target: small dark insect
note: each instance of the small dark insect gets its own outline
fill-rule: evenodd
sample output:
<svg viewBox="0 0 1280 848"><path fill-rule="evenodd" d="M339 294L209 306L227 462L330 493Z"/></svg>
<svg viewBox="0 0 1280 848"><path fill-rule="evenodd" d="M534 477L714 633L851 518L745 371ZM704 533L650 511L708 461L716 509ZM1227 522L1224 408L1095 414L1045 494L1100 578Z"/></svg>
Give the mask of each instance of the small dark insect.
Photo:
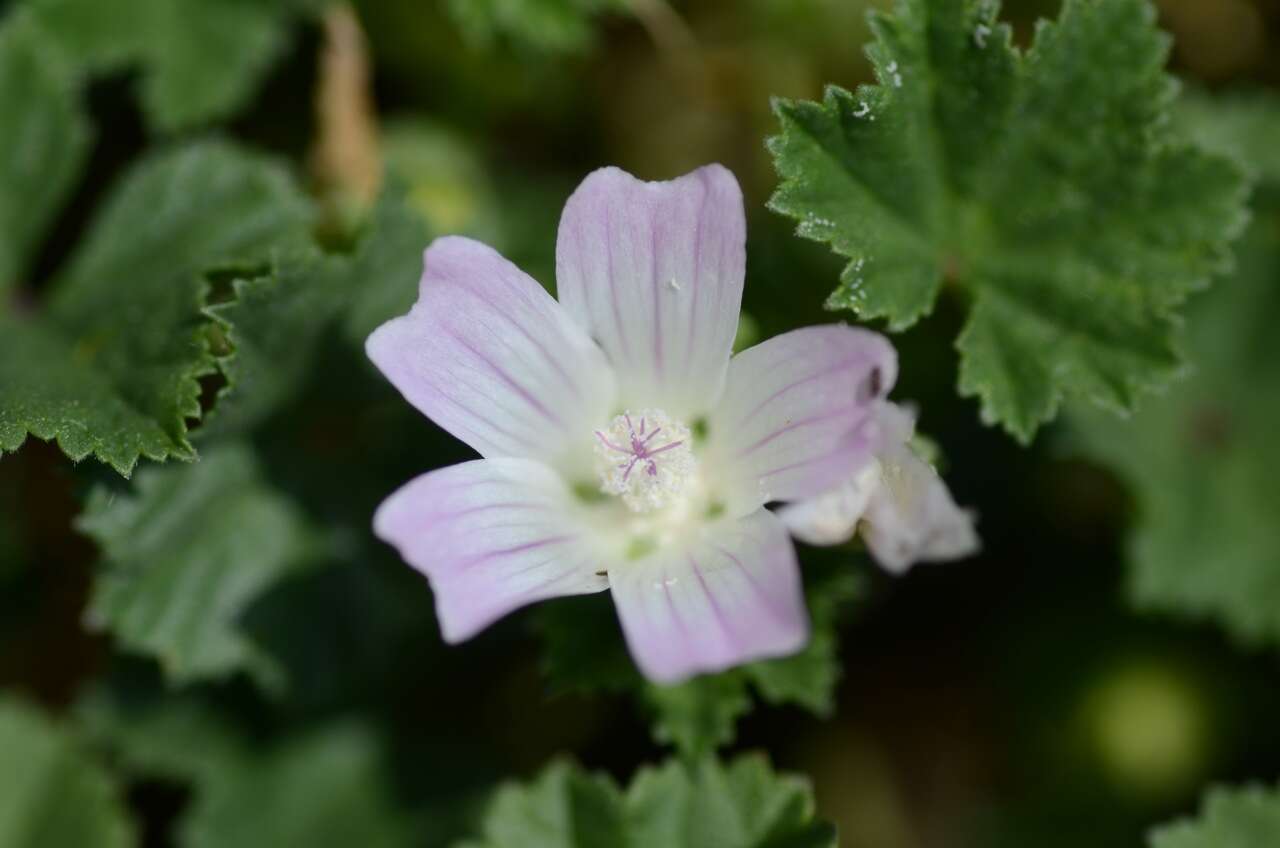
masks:
<svg viewBox="0 0 1280 848"><path fill-rule="evenodd" d="M603 577L607 576L607 571L603 570L602 570L595 572L596 576L600 576Z"/></svg>
<svg viewBox="0 0 1280 848"><path fill-rule="evenodd" d="M879 396L883 388L883 377L880 367L875 367L871 371L866 380L859 389L858 393L860 401L866 401Z"/></svg>

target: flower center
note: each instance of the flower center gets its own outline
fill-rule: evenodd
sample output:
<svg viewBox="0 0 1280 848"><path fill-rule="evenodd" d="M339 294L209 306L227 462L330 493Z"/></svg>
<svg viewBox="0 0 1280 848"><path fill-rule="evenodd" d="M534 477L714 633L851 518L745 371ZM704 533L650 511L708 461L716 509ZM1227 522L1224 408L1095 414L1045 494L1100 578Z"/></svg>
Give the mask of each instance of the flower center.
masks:
<svg viewBox="0 0 1280 848"><path fill-rule="evenodd" d="M636 412L629 411L615 417L606 429L595 431L596 469L600 476L602 492L620 497L633 512L649 512L668 507L681 498L697 471L697 462L692 452L691 430L681 422L671 420L662 410L647 409Z"/></svg>

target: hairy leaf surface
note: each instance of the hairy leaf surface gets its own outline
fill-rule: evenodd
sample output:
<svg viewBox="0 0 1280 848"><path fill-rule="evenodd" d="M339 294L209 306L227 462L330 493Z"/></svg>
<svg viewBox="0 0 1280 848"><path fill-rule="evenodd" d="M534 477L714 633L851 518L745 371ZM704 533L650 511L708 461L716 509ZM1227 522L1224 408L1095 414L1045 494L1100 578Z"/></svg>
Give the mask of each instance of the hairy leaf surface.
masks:
<svg viewBox="0 0 1280 848"><path fill-rule="evenodd" d="M208 292L207 272L220 268L236 268L265 261L274 245L304 238L311 209L286 172L274 161L246 153L228 143L213 141L182 146L145 159L122 180L92 224L90 231L53 285L44 311L0 316L0 451L17 449L29 434L56 441L75 461L92 454L128 477L139 457L191 459L195 453L188 439L188 420L200 417L198 377L213 372L215 360L207 345L207 319L201 314Z"/></svg>
<svg viewBox="0 0 1280 848"><path fill-rule="evenodd" d="M1179 303L1226 266L1226 246L1243 224L1244 180L1231 162L1170 140L1164 126L1175 86L1163 70L1169 40L1154 27L1155 11L1146 0L1067 0L1058 21L1041 25L1027 52L1013 47L1009 28L996 20L998 4L979 0L900 0L894 12L871 17L875 40L868 49L879 83L850 91L830 86L822 103L780 100L774 105L783 131L769 142L781 181L770 207L799 221L798 232L851 259L828 303L903 330L930 312L945 281L960 287L972 302L968 322L959 338L961 393L981 398L983 420L998 424L1024 442L1057 413L1063 395L1081 396L1111 410L1131 410L1144 390L1167 384L1182 368L1174 337Z"/></svg>

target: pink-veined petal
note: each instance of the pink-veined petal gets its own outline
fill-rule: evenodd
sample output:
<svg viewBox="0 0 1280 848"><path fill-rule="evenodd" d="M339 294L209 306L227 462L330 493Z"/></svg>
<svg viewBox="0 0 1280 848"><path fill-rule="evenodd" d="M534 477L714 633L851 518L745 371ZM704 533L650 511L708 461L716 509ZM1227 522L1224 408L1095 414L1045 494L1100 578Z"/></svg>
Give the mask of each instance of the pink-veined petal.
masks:
<svg viewBox="0 0 1280 848"><path fill-rule="evenodd" d="M377 511L373 525L378 536L396 547L405 561L428 577L435 593L437 613L445 640L452 642L464 641L501 617L525 605L551 597L598 592L609 586L583 523L572 512L572 495L558 474L539 462L517 459L473 460L431 472L411 481L389 497Z"/></svg>
<svg viewBox="0 0 1280 848"><path fill-rule="evenodd" d="M687 543L666 546L644 558L622 562L609 568L610 585L631 653L647 678L662 683L675 683L696 674L720 671L746 662L795 653L807 642L809 629L796 553L784 527L773 514L763 509L745 518L724 520L703 529Z"/></svg>
<svg viewBox="0 0 1280 848"><path fill-rule="evenodd" d="M622 405L631 408L653 406L680 418L704 413L720 394L738 322L745 270L745 217L741 190L731 172L712 164L670 182L643 182L616 168L604 168L589 175L567 202L559 227L556 264L558 296L569 313L601 344L618 374Z"/></svg>
<svg viewBox="0 0 1280 848"><path fill-rule="evenodd" d="M449 237L436 240L426 251L418 301L408 314L385 323L369 337L366 346L369 357L410 402L439 425L487 457L517 457L537 459L564 468L590 459L591 430L612 413L615 390L613 376L603 353L536 282L489 247L466 238Z"/></svg>
<svg viewBox="0 0 1280 848"><path fill-rule="evenodd" d="M874 409L896 380L896 354L887 339L876 333L841 324L801 329L777 336L736 355L730 364L725 393L709 418L707 457L708 471L734 515L746 514L768 501L807 498L835 488L868 463L879 444Z"/></svg>

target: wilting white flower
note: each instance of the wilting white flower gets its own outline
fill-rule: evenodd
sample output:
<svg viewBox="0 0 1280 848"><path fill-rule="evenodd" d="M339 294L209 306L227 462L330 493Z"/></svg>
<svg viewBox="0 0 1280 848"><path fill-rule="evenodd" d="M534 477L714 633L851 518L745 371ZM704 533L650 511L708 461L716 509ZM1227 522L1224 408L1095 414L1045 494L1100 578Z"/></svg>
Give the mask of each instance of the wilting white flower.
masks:
<svg viewBox="0 0 1280 848"><path fill-rule="evenodd" d="M980 547L971 512L958 507L935 469L913 450L914 417L908 410L887 401L880 401L874 414L882 442L874 461L828 493L784 506L778 513L792 534L801 540L814 545L842 544L858 533L875 559L888 571L901 574L916 562L958 559L975 553Z"/></svg>

